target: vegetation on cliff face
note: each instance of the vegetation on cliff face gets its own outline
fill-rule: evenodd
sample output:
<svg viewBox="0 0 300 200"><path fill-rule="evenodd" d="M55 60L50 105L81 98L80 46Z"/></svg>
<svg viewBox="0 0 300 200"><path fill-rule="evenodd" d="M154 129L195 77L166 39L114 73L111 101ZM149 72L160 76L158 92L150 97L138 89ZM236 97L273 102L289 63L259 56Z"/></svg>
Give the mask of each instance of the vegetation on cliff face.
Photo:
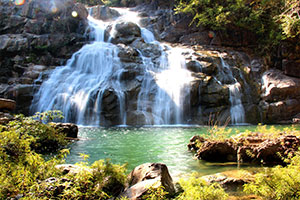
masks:
<svg viewBox="0 0 300 200"><path fill-rule="evenodd" d="M282 40L289 38L299 37L300 33L300 0L268 0L270 1L262 0L228 0L224 1L220 0L181 0L176 7L176 11L179 13L189 13L193 15L193 22L200 26L204 26L216 30L225 30L234 28L237 29L242 29L250 31L256 34L260 38L260 42L265 42L265 44L271 44L275 45Z"/></svg>

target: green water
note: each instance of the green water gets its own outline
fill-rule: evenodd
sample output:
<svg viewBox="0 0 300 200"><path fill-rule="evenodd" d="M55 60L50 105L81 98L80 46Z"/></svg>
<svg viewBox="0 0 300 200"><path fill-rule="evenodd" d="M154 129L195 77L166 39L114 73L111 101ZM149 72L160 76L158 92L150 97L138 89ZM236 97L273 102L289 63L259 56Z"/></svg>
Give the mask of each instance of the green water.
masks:
<svg viewBox="0 0 300 200"><path fill-rule="evenodd" d="M173 128L171 127L167 128L112 128L108 129L102 128L79 128L79 136L80 140L71 145L70 154L67 158L67 163L74 163L83 161L79 153L89 154L88 162L93 162L100 159L110 158L113 163L120 164L128 163L127 167L130 172L135 167L141 164L149 162L158 162L166 164L170 172L173 177L180 177L187 173L198 172L204 175L225 171L226 170L237 169L237 163L210 163L193 158L193 153L188 151L187 146L191 137L195 135L203 135L207 134L207 127L187 128ZM243 131L247 129L254 129L254 126L244 126L240 127L231 127L234 135L236 131ZM241 166L249 168L250 166Z"/></svg>

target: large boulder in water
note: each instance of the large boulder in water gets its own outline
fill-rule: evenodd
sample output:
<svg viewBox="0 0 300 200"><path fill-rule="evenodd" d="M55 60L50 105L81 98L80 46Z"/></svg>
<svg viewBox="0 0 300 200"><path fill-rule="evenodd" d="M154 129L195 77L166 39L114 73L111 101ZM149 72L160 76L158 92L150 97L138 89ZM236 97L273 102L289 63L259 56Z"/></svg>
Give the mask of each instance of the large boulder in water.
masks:
<svg viewBox="0 0 300 200"><path fill-rule="evenodd" d="M52 123L52 126L57 130L62 133L66 134L66 137L75 138L77 138L78 134L78 126L76 124L70 123Z"/></svg>
<svg viewBox="0 0 300 200"><path fill-rule="evenodd" d="M166 191L171 195L175 193L175 188L171 177L165 164L157 163L147 163L141 165L137 167L129 174L128 179L129 184L125 191L119 196L126 197L133 200L140 199L141 199L144 194L148 191L150 187L155 188L159 188L157 187L163 186Z"/></svg>
<svg viewBox="0 0 300 200"><path fill-rule="evenodd" d="M118 11L107 6L97 5L99 6L94 6L90 8L89 7L90 13L90 14L93 18L98 19L105 21L113 20L114 19L120 16L120 13Z"/></svg>
<svg viewBox="0 0 300 200"><path fill-rule="evenodd" d="M121 43L127 45L132 43L136 39L141 37L141 31L140 27L136 24L132 22L120 22L116 24L115 23L114 27L108 27L109 30L106 31L110 32L111 38L111 42L115 44Z"/></svg>

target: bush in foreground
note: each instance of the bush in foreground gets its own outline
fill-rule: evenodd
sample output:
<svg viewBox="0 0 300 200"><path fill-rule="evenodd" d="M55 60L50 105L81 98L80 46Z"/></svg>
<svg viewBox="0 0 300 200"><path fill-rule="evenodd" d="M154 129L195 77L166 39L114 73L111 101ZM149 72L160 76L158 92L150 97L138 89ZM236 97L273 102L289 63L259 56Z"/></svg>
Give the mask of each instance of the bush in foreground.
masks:
<svg viewBox="0 0 300 200"><path fill-rule="evenodd" d="M300 155L297 155L290 160L290 164L285 167L279 166L272 168L267 169L263 172L259 173L255 175L255 181L249 184L245 185L244 191L251 194L252 193L262 197L266 199L281 200L287 200L300 199Z"/></svg>
<svg viewBox="0 0 300 200"><path fill-rule="evenodd" d="M226 200L228 196L228 195L221 186L216 183L210 184L209 184L204 180L199 177L198 178L196 174L194 174L187 180L183 180L182 178L179 182L180 186L182 187L183 191L177 198L176 196L176 200L184 200L188 199L199 200Z"/></svg>

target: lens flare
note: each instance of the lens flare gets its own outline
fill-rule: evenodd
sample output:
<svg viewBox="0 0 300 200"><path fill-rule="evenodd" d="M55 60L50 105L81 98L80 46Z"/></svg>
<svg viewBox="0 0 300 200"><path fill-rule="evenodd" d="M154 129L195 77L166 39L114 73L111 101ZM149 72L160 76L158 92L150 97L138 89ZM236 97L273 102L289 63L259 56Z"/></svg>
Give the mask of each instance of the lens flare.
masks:
<svg viewBox="0 0 300 200"><path fill-rule="evenodd" d="M72 15L75 19L78 15L79 14L75 11L74 12L73 10Z"/></svg>
<svg viewBox="0 0 300 200"><path fill-rule="evenodd" d="M24 4L26 1L27 0L16 0L14 1L15 5L19 6Z"/></svg>

